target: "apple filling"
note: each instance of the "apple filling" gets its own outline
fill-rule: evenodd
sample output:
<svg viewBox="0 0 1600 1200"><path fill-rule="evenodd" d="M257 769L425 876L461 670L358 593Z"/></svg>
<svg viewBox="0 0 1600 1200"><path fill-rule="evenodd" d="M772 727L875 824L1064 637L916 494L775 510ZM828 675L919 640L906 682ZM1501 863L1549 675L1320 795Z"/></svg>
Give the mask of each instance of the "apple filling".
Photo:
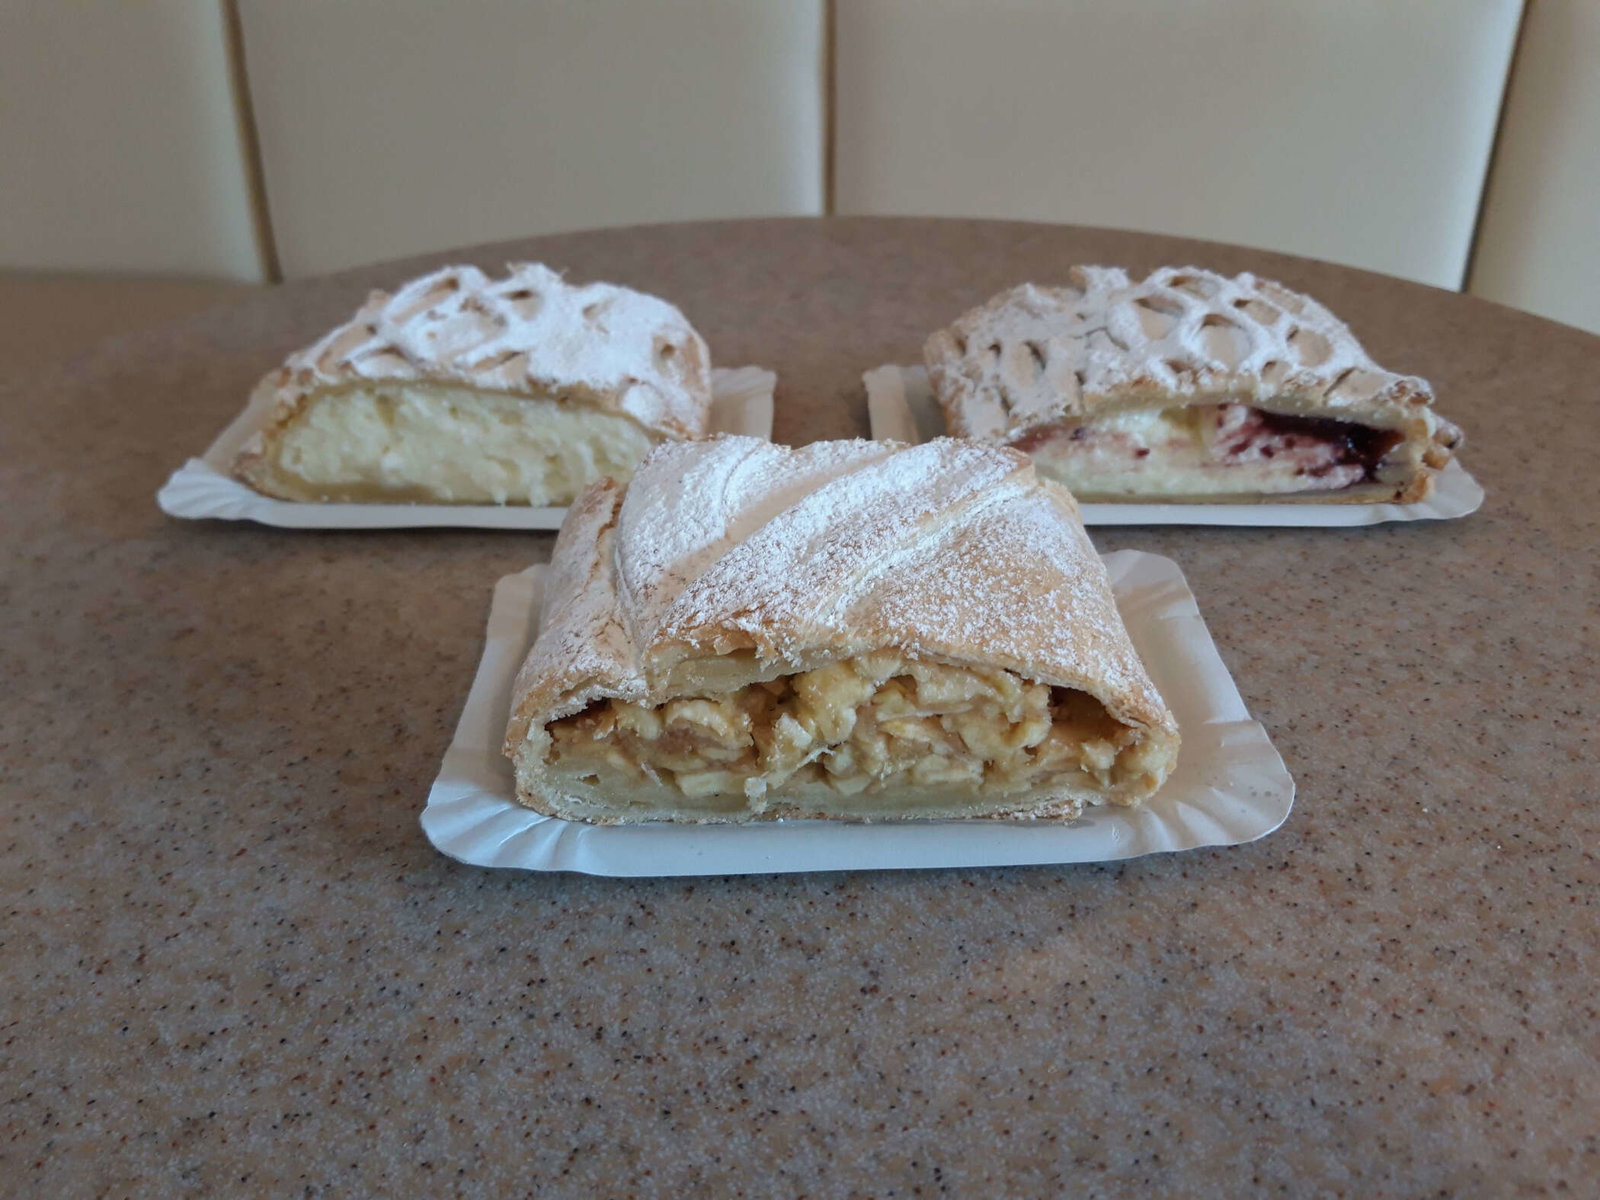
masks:
<svg viewBox="0 0 1600 1200"><path fill-rule="evenodd" d="M667 805L678 811L764 810L791 802L809 810L823 800L831 811L863 816L967 816L1008 809L1021 797L1059 790L1070 797L1114 800L1161 768L1146 757L1142 732L1111 717L1097 699L1079 691L1032 682L1004 669L965 668L913 660L885 651L720 692L675 698L653 707L608 699L550 724L546 766L575 795L602 793L613 802Z"/></svg>
<svg viewBox="0 0 1600 1200"><path fill-rule="evenodd" d="M1060 423L1032 428L1011 441L1014 447L1030 454L1039 469L1085 499L1117 499L1132 496L1205 499L1239 495L1277 495L1384 487L1403 483L1408 470L1404 459L1390 460L1404 440L1402 433L1333 419L1272 412L1237 403L1123 411L1082 423Z"/></svg>

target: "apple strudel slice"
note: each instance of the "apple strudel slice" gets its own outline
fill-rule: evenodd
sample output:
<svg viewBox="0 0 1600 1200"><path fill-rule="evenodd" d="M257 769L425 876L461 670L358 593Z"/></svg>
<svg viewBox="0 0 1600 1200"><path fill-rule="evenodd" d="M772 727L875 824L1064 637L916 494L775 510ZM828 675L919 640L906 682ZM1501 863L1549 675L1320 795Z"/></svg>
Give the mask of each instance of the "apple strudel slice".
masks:
<svg viewBox="0 0 1600 1200"><path fill-rule="evenodd" d="M1065 489L1038 478L1026 455L948 438L915 447L860 441L816 443L796 450L749 438L720 437L654 450L628 485L596 483L571 507L555 548L541 631L517 676L505 743L522 803L547 814L605 824L649 821L740 822L788 817L882 820L977 817L1076 817L1085 804L1139 804L1163 783L1177 758L1179 731L1126 634L1102 564Z"/></svg>
<svg viewBox="0 0 1600 1200"><path fill-rule="evenodd" d="M234 475L266 495L297 501L403 502L564 505L597 477L626 477L655 444L705 435L711 400L709 354L703 341L677 309L656 297L609 284L571 285L541 264L510 264L507 277L492 280L470 265L448 267L410 282L393 295L377 290L353 317L267 376L259 386L275 396L268 425L248 440L234 463Z"/></svg>
<svg viewBox="0 0 1600 1200"><path fill-rule="evenodd" d="M951 434L1014 447L1031 454L1040 473L1067 485L1081 501L1416 501L1425 498L1462 434L1434 412L1429 383L1380 368L1333 313L1308 297L1247 273L1231 278L1196 268L1163 268L1136 282L1119 268L1078 267L1063 287L1019 286L970 311L928 340L923 353Z"/></svg>

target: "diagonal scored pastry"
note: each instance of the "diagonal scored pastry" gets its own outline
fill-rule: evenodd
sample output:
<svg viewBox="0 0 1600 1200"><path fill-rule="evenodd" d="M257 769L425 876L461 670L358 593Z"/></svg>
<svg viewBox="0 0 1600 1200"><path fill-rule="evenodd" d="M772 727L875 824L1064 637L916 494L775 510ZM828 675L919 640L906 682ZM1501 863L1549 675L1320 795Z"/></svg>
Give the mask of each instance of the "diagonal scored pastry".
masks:
<svg viewBox="0 0 1600 1200"><path fill-rule="evenodd" d="M1076 817L1085 804L1139 804L1160 786L1177 760L1179 732L1121 623L1105 570L1065 489L1040 479L1022 453L944 438L916 447L862 441L822 442L794 450L752 438L721 437L653 451L627 487L608 481L591 486L570 510L555 547L541 631L516 678L504 750L514 763L519 801L546 814L606 824L653 820L733 822L792 817L880 820L969 817Z"/></svg>
<svg viewBox="0 0 1600 1200"><path fill-rule="evenodd" d="M351 319L268 375L259 386L275 396L269 424L246 443L234 463L234 475L266 495L298 501L566 504L592 479L626 476L655 444L705 435L712 396L707 346L678 310L661 299L610 284L571 285L541 264L510 264L508 278L492 280L471 266L450 266L408 283L393 295L377 290Z"/></svg>
<svg viewBox="0 0 1600 1200"><path fill-rule="evenodd" d="M1379 368L1344 324L1315 300L1247 273L1231 278L1196 268L1161 268L1137 283L1119 268L1077 267L1062 288L1022 285L993 298L929 339L923 352L950 434L1016 447L1032 455L1040 473L1067 485L1080 500L1238 501L1281 500L1413 502L1424 498L1461 439L1460 430L1434 413L1429 383Z"/></svg>

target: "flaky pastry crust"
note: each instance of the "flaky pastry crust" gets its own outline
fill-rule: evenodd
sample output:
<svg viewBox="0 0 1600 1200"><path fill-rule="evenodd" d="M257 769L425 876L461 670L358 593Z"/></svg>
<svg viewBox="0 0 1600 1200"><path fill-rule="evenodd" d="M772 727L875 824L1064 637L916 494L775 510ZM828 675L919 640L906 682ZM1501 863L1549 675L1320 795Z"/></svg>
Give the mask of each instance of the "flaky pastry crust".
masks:
<svg viewBox="0 0 1600 1200"><path fill-rule="evenodd" d="M311 346L293 354L258 385L275 396L269 422L247 442L233 463L236 476L262 488L269 448L314 397L368 384L411 383L452 386L505 397L551 399L629 418L658 440L681 440L705 435L711 403L710 357L705 343L678 309L657 297L607 283L571 284L542 264L510 263L505 278L492 279L474 266L449 266L409 282L392 294L376 290L353 316Z"/></svg>
<svg viewBox="0 0 1600 1200"><path fill-rule="evenodd" d="M1230 278L1199 268L1162 268L1135 282L1120 267L1073 267L1060 288L1024 284L992 298L928 339L923 350L930 381L952 435L1006 445L1053 423L1087 421L1126 410L1236 402L1287 415L1335 419L1399 433L1408 469L1392 498L1405 503L1424 498L1461 439L1460 430L1433 412L1433 390L1425 380L1388 371L1371 359L1345 324L1312 298L1247 273ZM1357 489L1347 496L1322 491L1308 498L1371 500L1370 489Z"/></svg>
<svg viewBox="0 0 1600 1200"><path fill-rule="evenodd" d="M1152 746L1153 784L1108 798L1136 804L1164 778L1177 754L1178 730L1122 626L1104 569L1067 490L1037 478L1026 455L948 438L914 447L864 441L815 443L795 450L751 438L720 437L654 450L625 489L609 481L592 485L570 509L553 557L542 630L516 678L504 750L517 764L519 800L542 812L606 823L630 817L597 810L564 791L547 765L552 723L610 700L648 707L715 688L722 691L888 651L912 661L1012 672L1032 682L1086 693ZM1034 795L990 815L1075 816L1085 795ZM776 801L762 810L697 820L849 815L849 811Z"/></svg>

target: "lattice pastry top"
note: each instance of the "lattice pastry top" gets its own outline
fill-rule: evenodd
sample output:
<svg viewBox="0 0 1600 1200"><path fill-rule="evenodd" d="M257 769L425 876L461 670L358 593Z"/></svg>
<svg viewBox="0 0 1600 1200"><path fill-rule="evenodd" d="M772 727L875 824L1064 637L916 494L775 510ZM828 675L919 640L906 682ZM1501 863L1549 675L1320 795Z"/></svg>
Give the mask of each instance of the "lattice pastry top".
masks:
<svg viewBox="0 0 1600 1200"><path fill-rule="evenodd" d="M504 393L567 398L602 410L624 413L649 430L670 437L695 437L705 432L711 394L709 351L679 309L654 296L606 283L571 285L542 264L512 263L505 279L491 279L474 266L449 266L412 281L392 294L375 290L353 317L307 348L290 356L275 377L278 399L275 424L288 419L312 391L367 381L394 380L446 383Z"/></svg>
<svg viewBox="0 0 1600 1200"><path fill-rule="evenodd" d="M1136 283L1120 267L1073 267L1064 287L1021 285L970 311L926 342L925 359L952 434L999 441L1031 426L1116 409L1232 400L1288 412L1332 416L1387 428L1427 421L1431 430L1445 424L1431 413L1432 389L1425 380L1388 371L1371 360L1346 325L1313 299L1247 273L1231 278L1198 268L1160 268Z"/></svg>

